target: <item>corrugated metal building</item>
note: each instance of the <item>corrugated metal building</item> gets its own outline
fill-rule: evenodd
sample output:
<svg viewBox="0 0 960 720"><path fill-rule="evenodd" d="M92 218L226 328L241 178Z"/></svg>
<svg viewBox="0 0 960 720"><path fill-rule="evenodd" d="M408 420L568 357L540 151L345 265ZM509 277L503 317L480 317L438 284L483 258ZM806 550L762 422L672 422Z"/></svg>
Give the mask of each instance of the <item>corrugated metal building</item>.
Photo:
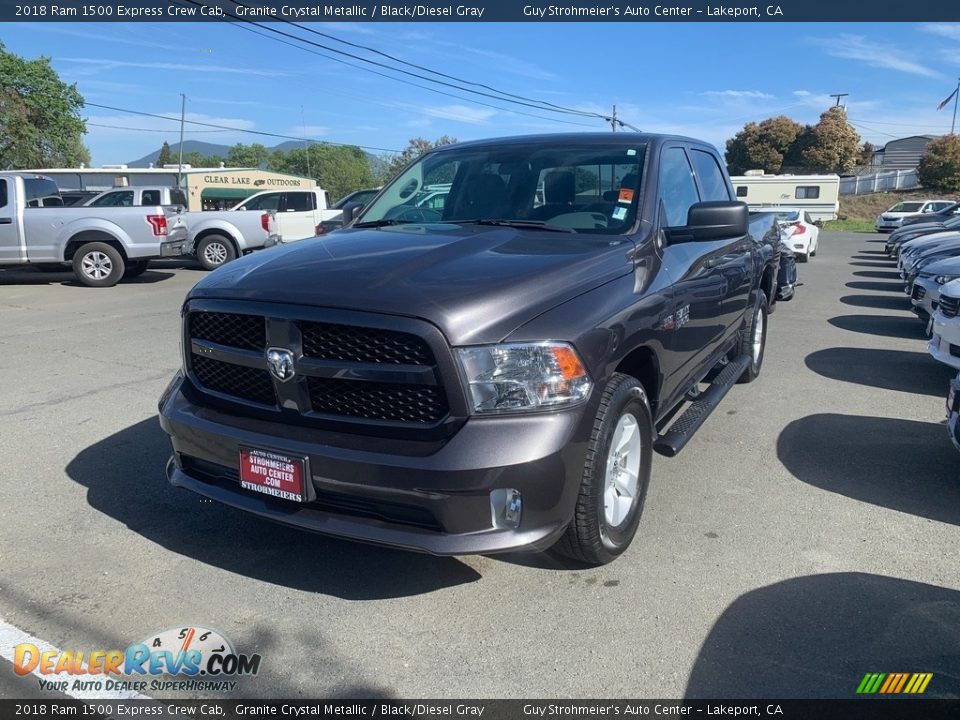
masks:
<svg viewBox="0 0 960 720"><path fill-rule="evenodd" d="M889 141L878 154L882 154L881 170L909 170L917 168L928 144L939 136L935 135L918 135Z"/></svg>

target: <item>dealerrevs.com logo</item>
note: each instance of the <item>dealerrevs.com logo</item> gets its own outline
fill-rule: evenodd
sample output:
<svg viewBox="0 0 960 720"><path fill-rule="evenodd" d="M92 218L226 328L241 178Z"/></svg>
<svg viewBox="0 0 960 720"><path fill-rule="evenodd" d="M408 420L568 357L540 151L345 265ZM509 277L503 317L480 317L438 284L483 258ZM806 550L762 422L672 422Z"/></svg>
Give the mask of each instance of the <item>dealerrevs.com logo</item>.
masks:
<svg viewBox="0 0 960 720"><path fill-rule="evenodd" d="M231 641L218 631L198 626L166 629L122 650L45 650L27 642L15 647L14 670L18 675L38 674L40 689L61 692L70 690L147 691L211 691L228 692L236 689L238 677L256 675L259 671L261 655L237 653Z"/></svg>

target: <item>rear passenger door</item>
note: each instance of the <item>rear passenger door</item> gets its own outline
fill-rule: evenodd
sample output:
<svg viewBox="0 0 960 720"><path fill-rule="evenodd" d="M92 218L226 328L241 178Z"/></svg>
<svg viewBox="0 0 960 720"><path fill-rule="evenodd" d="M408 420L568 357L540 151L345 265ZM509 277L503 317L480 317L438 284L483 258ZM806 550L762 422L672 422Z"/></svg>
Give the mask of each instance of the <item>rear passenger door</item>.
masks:
<svg viewBox="0 0 960 720"><path fill-rule="evenodd" d="M12 181L0 177L0 264L21 260L21 244Z"/></svg>
<svg viewBox="0 0 960 720"><path fill-rule="evenodd" d="M285 241L296 240L315 236L315 229L319 220L316 213L316 196L314 192L298 191L284 192L280 210L278 214L279 230Z"/></svg>

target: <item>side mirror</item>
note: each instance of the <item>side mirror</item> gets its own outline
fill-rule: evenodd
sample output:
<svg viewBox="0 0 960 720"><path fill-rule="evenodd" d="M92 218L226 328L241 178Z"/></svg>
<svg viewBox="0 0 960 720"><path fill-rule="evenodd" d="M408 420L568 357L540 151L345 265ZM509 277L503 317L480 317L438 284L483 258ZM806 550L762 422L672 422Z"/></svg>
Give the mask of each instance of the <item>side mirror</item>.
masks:
<svg viewBox="0 0 960 720"><path fill-rule="evenodd" d="M347 203L342 210L342 218L343 226L345 227L358 217L361 212L365 207L365 203Z"/></svg>
<svg viewBox="0 0 960 720"><path fill-rule="evenodd" d="M823 221L818 219L813 222L814 226L821 228L823 227Z"/></svg>
<svg viewBox="0 0 960 720"><path fill-rule="evenodd" d="M707 201L692 205L688 212L687 225L682 227L666 228L665 231L668 242L675 243L679 242L715 240L747 235L749 227L749 209L745 203L736 201Z"/></svg>

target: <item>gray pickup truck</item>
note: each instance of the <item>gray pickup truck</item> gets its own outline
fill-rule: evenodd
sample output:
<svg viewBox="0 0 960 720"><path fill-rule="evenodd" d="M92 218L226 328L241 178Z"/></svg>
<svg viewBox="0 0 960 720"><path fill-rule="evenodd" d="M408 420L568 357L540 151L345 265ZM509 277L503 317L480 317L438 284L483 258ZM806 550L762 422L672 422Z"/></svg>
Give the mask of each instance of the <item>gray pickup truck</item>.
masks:
<svg viewBox="0 0 960 720"><path fill-rule="evenodd" d="M611 562L628 547L638 527L655 455L678 454L736 383L756 380L763 364L769 303L775 298L779 255L772 216L753 217L737 198L715 147L690 138L638 133L507 137L441 147L422 156L379 193L352 225L321 238L238 260L232 271L208 275L190 291L183 308L183 366L160 399L160 420L174 447L167 471L170 483L271 520L335 536L446 555L554 547L564 555L594 564ZM451 184L441 209L417 205L418 191L439 182ZM754 441L745 427L729 442Z"/></svg>
<svg viewBox="0 0 960 720"><path fill-rule="evenodd" d="M0 172L0 266L32 266L42 270L61 269L65 263L71 264L78 281L89 287L111 287L122 279L137 276L146 271L150 260L173 254L163 246L177 248L187 236L186 222L176 209L159 205L110 209L56 206L44 201L59 197L58 188L52 180L42 176Z"/></svg>
<svg viewBox="0 0 960 720"><path fill-rule="evenodd" d="M258 249L275 246L280 241L276 216L276 209L253 212L237 212L246 209L242 203L236 209L224 211L185 212L184 217L188 227L188 234L176 254L194 255L205 269L212 270L238 257ZM87 202L88 206L122 207L152 204L186 206L187 200L182 190L166 186L151 186L114 189L103 193ZM313 225L309 224L312 235Z"/></svg>

